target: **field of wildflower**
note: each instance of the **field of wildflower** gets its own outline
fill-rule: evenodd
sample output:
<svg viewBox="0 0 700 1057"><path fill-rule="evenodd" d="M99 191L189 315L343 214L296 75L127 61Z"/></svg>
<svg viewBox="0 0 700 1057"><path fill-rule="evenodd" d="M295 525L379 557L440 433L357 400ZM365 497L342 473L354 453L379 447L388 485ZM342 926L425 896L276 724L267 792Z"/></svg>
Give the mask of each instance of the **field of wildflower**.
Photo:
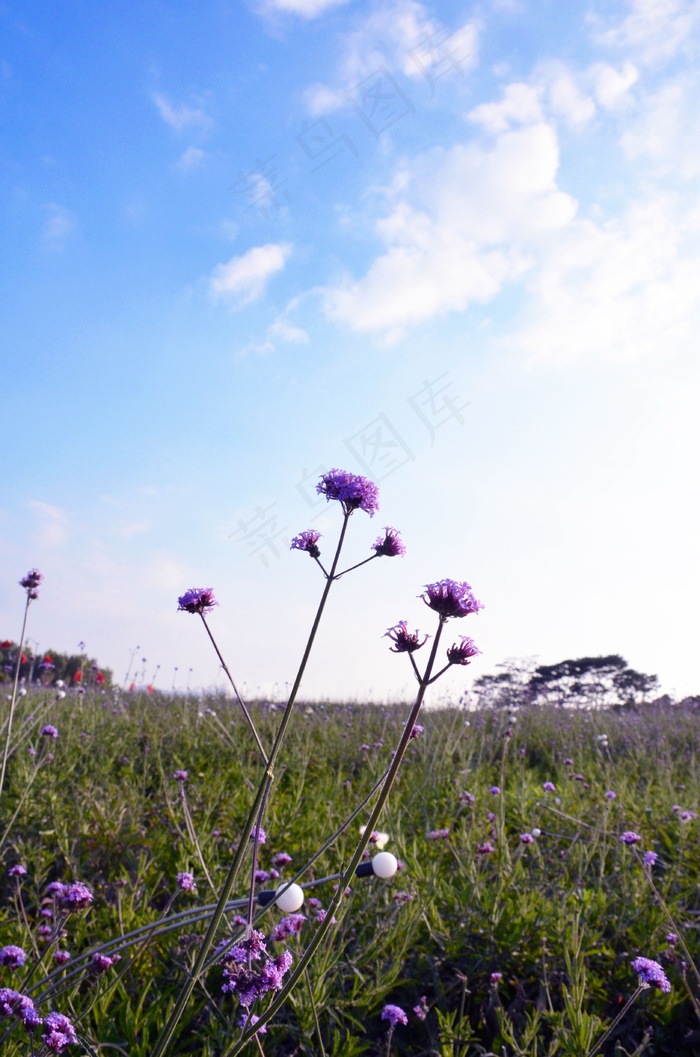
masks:
<svg viewBox="0 0 700 1057"><path fill-rule="evenodd" d="M344 569L340 554L352 515L376 510L376 489L366 479L331 470L318 487L339 508L339 538L326 561L314 529L300 533L292 545L320 567L323 585L319 609L288 700L243 701L208 621L216 606L213 588L190 588L178 599L179 609L208 633L229 681L228 695L169 694L111 686L109 680L24 678L21 657L28 612L40 594L41 574L32 569L20 583L26 594L24 625L5 677L0 748L0 1043L2 1055L125 1054L129 1057L265 1055L498 1057L688 1055L700 1053L700 846L697 838L699 718L696 706L659 703L613 711L587 711L502 701L500 708L424 707L425 694L448 666L469 664L479 653L471 638L443 629L482 607L464 580L426 584L422 598L435 621L428 637L401 621L388 631L388 644L416 673L416 701L390 706L303 702L302 677L329 590ZM386 528L363 563L404 553L399 532Z"/></svg>

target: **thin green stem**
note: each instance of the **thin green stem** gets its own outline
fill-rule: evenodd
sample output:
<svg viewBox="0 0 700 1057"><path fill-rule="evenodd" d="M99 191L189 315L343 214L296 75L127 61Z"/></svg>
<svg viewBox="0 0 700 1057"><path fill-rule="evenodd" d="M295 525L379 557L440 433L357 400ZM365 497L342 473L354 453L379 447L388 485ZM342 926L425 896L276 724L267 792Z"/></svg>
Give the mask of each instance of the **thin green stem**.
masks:
<svg viewBox="0 0 700 1057"><path fill-rule="evenodd" d="M644 988L640 985L616 1017L593 1047L586 1053L585 1057L594 1057L594 1055L609 1037L634 1003Z"/></svg>
<svg viewBox="0 0 700 1057"><path fill-rule="evenodd" d="M3 791L12 730L13 719L16 705L23 645L26 631L29 605L31 601L28 590L24 613L16 667L4 745L2 763L0 771L0 798Z"/></svg>

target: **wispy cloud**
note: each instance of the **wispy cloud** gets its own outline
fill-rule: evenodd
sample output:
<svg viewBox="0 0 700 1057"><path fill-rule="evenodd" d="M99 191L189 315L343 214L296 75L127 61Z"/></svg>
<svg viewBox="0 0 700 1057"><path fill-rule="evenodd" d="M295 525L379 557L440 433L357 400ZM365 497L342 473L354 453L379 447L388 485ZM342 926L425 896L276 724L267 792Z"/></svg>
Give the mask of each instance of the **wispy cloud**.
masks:
<svg viewBox="0 0 700 1057"><path fill-rule="evenodd" d="M628 0L629 14L621 20L614 20L612 14L593 12L589 16L595 42L606 47L625 52L636 62L653 65L665 62L672 58L688 45L695 30L700 23L700 0Z"/></svg>
<svg viewBox="0 0 700 1057"><path fill-rule="evenodd" d="M189 146L183 153L178 160L176 164L179 169L186 172L199 167L205 160L208 156L207 152L194 146Z"/></svg>
<svg viewBox="0 0 700 1057"><path fill-rule="evenodd" d="M330 10L346 4L350 0L266 0L259 7L260 12L265 15L278 14L291 14L309 20L316 18Z"/></svg>
<svg viewBox="0 0 700 1057"><path fill-rule="evenodd" d="M74 215L66 208L53 202L45 206L47 215L43 228L42 237L45 244L57 249L61 249L77 227Z"/></svg>
<svg viewBox="0 0 700 1057"><path fill-rule="evenodd" d="M37 527L33 537L37 543L47 547L57 547L65 543L67 539L68 516L61 508L36 500L29 500L28 505L35 514L37 519Z"/></svg>
<svg viewBox="0 0 700 1057"><path fill-rule="evenodd" d="M173 104L163 92L154 92L151 97L163 121L176 132L182 132L189 129L208 130L213 123L211 118L201 106L192 106L185 104Z"/></svg>
<svg viewBox="0 0 700 1057"><path fill-rule="evenodd" d="M239 308L258 299L262 296L271 277L283 269L292 251L292 245L285 243L256 246L241 256L233 257L227 262L216 267L209 280L210 291L215 300L223 300L235 302Z"/></svg>

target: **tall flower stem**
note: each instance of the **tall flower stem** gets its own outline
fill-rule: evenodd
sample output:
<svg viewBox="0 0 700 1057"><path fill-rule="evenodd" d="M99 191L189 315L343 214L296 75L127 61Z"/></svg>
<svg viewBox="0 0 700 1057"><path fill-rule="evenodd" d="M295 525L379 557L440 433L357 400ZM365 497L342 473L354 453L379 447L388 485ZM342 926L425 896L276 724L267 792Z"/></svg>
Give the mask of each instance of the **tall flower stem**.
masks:
<svg viewBox="0 0 700 1057"><path fill-rule="evenodd" d="M274 767L283 743L297 696L334 578L347 529L350 513L346 510L334 559L321 598L296 677L269 756L265 757L265 770L244 826L239 845L226 877L219 899L190 975L183 985L172 1012L155 1044L151 1057L162 1057L173 1036L205 963L207 955L213 943L231 893L244 859L253 827L262 818L261 809L265 804L274 776ZM218 657L223 661L210 632Z"/></svg>
<svg viewBox="0 0 700 1057"><path fill-rule="evenodd" d="M22 651L26 630L28 611L31 599L28 590L26 600L23 621L12 693L3 753L2 764L0 770L0 796L2 796L6 771L6 767L10 748L10 742L18 689L19 679L22 657Z"/></svg>
<svg viewBox="0 0 700 1057"><path fill-rule="evenodd" d="M587 1053L584 1057L593 1057L615 1029L634 1003L643 990L643 986L639 986L609 1026L601 1037Z"/></svg>
<svg viewBox="0 0 700 1057"><path fill-rule="evenodd" d="M230 671L222 655L205 618L204 613L199 613L200 617L219 660L222 668L227 677L250 728L264 762L267 766L268 762L268 758L249 712L237 688Z"/></svg>
<svg viewBox="0 0 700 1057"><path fill-rule="evenodd" d="M334 914L338 908L348 882L352 879L391 790L412 736L412 731L421 708L434 664L444 622L441 618L431 652L415 701L405 725L399 744L365 828L348 866L343 870L334 896L327 910L325 918L277 997L261 1014L255 1026L256 1030L271 1019L285 1002L288 995L297 983L331 926ZM242 1038L224 1053L223 1057L235 1057L253 1036L254 1032L246 1031Z"/></svg>

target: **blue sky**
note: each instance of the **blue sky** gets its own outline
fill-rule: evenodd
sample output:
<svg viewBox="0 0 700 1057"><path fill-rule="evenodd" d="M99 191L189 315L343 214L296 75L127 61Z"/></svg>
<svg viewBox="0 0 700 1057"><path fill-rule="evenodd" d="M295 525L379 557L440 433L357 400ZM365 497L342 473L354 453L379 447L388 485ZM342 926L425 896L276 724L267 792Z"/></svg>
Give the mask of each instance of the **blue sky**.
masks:
<svg viewBox="0 0 700 1057"><path fill-rule="evenodd" d="M468 670L451 671L435 691L452 696L508 658L538 657L542 664L582 655L616 652L678 694L700 691L696 643L698 475L698 323L700 295L699 3L694 0L628 0L562 4L532 0L450 3L265 0L256 3L127 3L118 7L4 3L0 9L1 245L6 266L0 296L5 483L0 500L0 634L17 637L23 598L16 581L33 565L46 575L28 633L38 644L71 652L80 640L121 678L137 645L158 685L212 685L221 679L198 622L176 611L176 598L189 586L213 586L221 604L211 622L235 675L251 694L290 682L322 584L306 556L288 550L292 535L318 527L329 550L340 518L313 490L320 471L337 466L372 477L380 484L380 512L352 518L347 558L361 559L385 524L401 529L408 555L373 563L337 584L305 686L310 696L394 698L410 691L407 659L391 655L382 633L401 618L430 632L421 585L446 577L469 581L487 608L452 630L473 636L484 653Z"/></svg>

